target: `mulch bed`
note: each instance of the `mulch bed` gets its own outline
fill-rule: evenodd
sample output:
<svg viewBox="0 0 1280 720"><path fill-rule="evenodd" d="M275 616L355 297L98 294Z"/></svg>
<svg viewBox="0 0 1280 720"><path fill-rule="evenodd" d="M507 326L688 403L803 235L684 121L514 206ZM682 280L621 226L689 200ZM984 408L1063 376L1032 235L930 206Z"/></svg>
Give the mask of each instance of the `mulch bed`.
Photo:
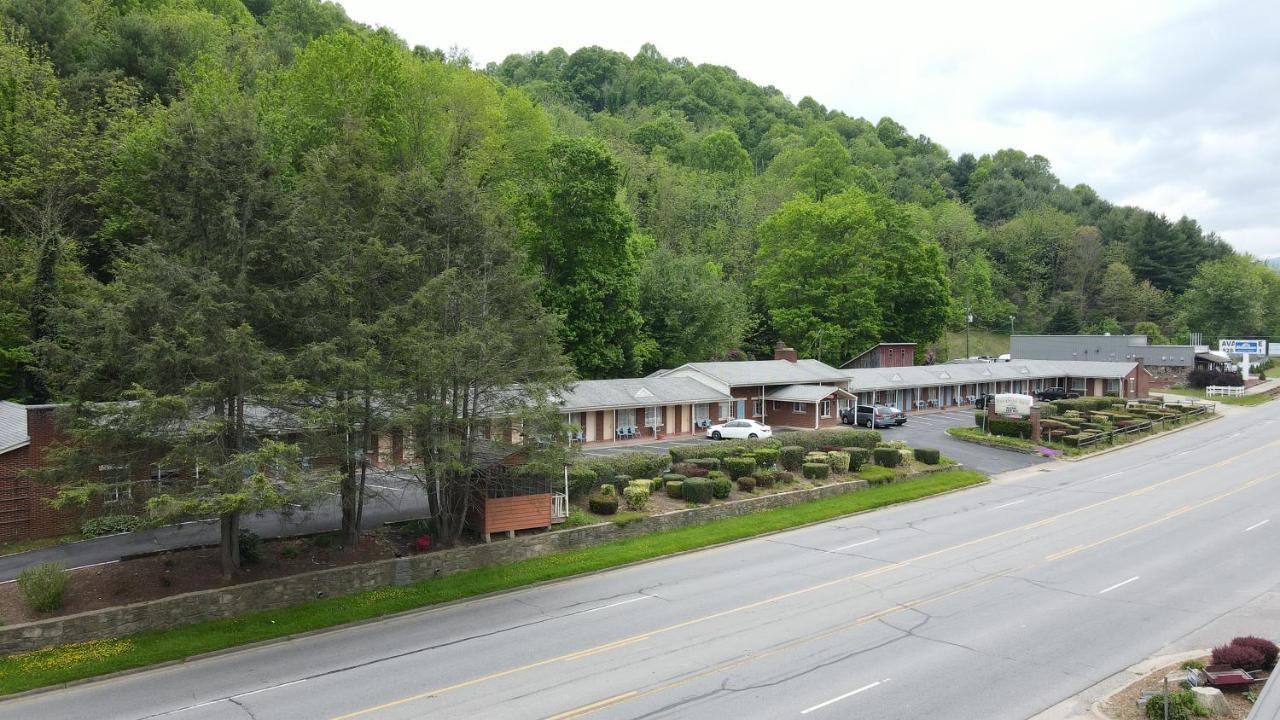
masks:
<svg viewBox="0 0 1280 720"><path fill-rule="evenodd" d="M1114 720L1146 720L1145 713L1137 707L1137 699L1145 692L1163 692L1163 681L1166 674L1179 669L1183 663L1175 663L1151 673L1103 702L1101 708L1106 715ZM1247 717L1253 706L1252 702L1248 700L1240 692L1224 692L1224 696L1232 710L1232 716L1215 716L1232 720L1242 720ZM1210 661L1209 655L1198 659L1206 666ZM1260 692L1263 684L1259 683L1253 686L1253 692ZM1176 690L1171 686L1170 691Z"/></svg>

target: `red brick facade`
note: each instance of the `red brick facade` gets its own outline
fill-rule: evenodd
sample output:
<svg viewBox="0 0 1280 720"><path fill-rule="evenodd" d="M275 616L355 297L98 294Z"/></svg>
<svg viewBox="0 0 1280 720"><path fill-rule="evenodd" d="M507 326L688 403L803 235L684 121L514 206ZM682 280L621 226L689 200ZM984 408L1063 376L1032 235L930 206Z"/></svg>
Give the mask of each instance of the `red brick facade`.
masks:
<svg viewBox="0 0 1280 720"><path fill-rule="evenodd" d="M74 532L78 525L79 514L74 510L58 511L49 506L48 502L55 494L54 489L24 476L24 471L43 467L47 450L57 437L53 406L28 406L27 411L27 426L31 444L0 455L0 541L56 536Z"/></svg>

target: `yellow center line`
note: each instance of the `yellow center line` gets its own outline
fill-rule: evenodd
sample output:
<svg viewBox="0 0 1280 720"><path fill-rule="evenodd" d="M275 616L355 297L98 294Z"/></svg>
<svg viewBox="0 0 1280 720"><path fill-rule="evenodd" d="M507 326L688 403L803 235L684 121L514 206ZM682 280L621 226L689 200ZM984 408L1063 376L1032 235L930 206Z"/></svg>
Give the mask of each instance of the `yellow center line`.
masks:
<svg viewBox="0 0 1280 720"><path fill-rule="evenodd" d="M1036 521L949 546L902 561L893 562L874 569L853 574L670 625L616 641L549 658L475 678L452 685L427 691L334 717L332 720L350 720L409 703L433 697L560 662L572 660L639 642L656 635L663 634L766 606L849 582L867 579L913 565L921 561L1028 530L1040 528L1058 521L1126 498L1135 496L1203 472L1229 464L1234 460L1280 444L1278 439L1231 458L1160 481L1131 492L1115 496Z"/></svg>

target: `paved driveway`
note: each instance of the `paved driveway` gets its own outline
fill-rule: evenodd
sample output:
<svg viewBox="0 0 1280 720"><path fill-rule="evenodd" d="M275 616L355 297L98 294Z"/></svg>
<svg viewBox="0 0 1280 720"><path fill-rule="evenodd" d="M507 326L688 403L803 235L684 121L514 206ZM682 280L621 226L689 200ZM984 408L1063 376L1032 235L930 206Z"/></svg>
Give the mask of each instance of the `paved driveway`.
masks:
<svg viewBox="0 0 1280 720"><path fill-rule="evenodd" d="M904 440L912 447L937 448L945 455L966 466L991 475L1022 468L1049 461L1045 458L1009 450L988 447L955 439L946 433L948 427L972 427L974 422L972 410L953 410L945 412L910 414L906 425L881 430L883 437L890 440Z"/></svg>

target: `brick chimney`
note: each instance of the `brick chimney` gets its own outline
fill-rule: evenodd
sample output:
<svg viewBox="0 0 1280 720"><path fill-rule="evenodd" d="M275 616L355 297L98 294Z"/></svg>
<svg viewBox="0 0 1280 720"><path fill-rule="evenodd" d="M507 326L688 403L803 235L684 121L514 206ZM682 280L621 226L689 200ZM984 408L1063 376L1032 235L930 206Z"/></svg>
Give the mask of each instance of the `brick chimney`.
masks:
<svg viewBox="0 0 1280 720"><path fill-rule="evenodd" d="M774 360L785 360L792 363L797 363L797 355L795 350L779 340L774 347Z"/></svg>

